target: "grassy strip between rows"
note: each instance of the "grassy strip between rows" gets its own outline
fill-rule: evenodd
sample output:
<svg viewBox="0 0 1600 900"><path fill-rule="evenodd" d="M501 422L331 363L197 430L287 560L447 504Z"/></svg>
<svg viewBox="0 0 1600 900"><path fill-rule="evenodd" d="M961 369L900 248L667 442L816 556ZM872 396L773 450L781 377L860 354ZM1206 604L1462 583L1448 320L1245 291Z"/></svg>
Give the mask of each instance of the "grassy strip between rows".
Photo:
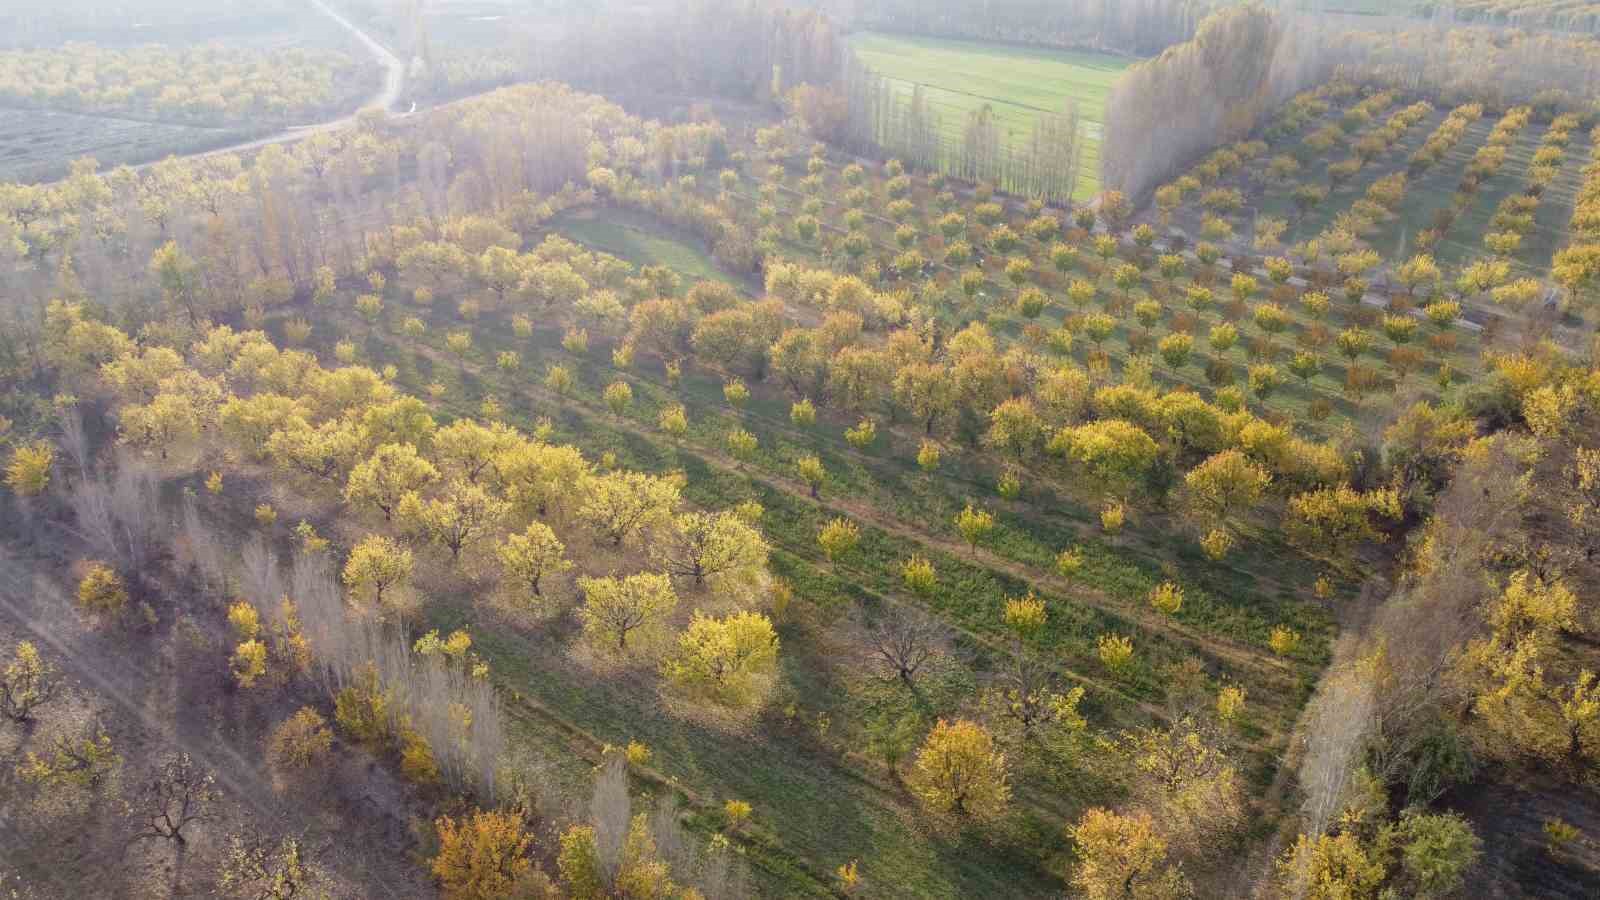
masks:
<svg viewBox="0 0 1600 900"><path fill-rule="evenodd" d="M689 442L719 448L729 430L739 426L755 434L762 443L748 465L780 477L792 476L794 460L805 453L816 453L830 474L826 492L866 500L903 521L953 534L952 518L969 502L998 507L989 485L962 478L960 462L947 463L939 476L927 476L905 459L887 459L842 449L839 439L826 440L821 428L806 436L771 424L788 418L782 399L755 397L743 415L730 414L721 394L721 380L709 373L686 373L676 389L640 372L620 373L561 349L556 331L536 331L531 343L518 342L503 328L479 328L474 337L486 359L505 349L524 353L524 368L538 372L542 363L565 364L582 375L573 397L595 409L604 408L597 387L607 380L621 378L632 385L634 401L624 415L650 430L664 407L684 403L690 418ZM1236 566L1218 566L1205 559L1193 541L1167 531L1155 538L1151 560L1134 560L1132 550L1105 541L1092 529L1099 513L1035 485L1034 512L1000 508L996 528L984 545L1005 558L1047 572L1061 549L1075 545L1084 549L1085 563L1081 580L1123 603L1141 608L1150 590L1166 579L1175 579L1185 586L1185 605L1176 618L1181 624L1242 641L1264 653L1271 628L1289 622L1320 625L1325 613L1290 590L1270 598L1257 587L1280 578L1303 588L1304 572L1286 571L1281 560L1292 552L1266 534L1262 552L1251 561L1263 570L1276 569L1268 579ZM1320 667L1321 652L1308 649L1307 662Z"/></svg>

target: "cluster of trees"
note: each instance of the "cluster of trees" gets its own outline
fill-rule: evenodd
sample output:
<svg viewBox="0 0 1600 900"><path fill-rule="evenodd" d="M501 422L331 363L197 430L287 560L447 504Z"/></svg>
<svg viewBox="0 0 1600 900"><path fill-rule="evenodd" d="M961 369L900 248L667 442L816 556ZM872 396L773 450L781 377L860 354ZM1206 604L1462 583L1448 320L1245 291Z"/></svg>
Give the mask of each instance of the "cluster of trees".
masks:
<svg viewBox="0 0 1600 900"><path fill-rule="evenodd" d="M43 9L0 9L0 48L26 48L58 45L67 41L100 38L112 43L127 41L130 31L139 25L148 33L176 33L187 39L198 33L213 35L226 32L256 36L282 27L286 21L293 21L303 10L290 0L150 0L136 4L99 0L60 0Z"/></svg>
<svg viewBox="0 0 1600 900"><path fill-rule="evenodd" d="M1394 29L1354 30L1324 47L1322 52L1343 57L1341 63L1393 86L1447 99L1472 98L1499 109L1527 103L1544 119L1563 112L1584 112L1590 108L1586 99L1596 88L1595 60L1600 53L1600 40L1591 35L1560 34L1537 27L1526 31L1496 27L1468 27L1441 22Z"/></svg>
<svg viewBox="0 0 1600 900"><path fill-rule="evenodd" d="M637 661L646 652L675 690L736 710L760 704L776 667L777 639L766 615L739 603L760 594L766 565L753 509L698 512L682 509L675 479L620 471L492 422L435 423L424 405L395 391L389 377L353 363L327 369L306 352L275 348L261 333L206 326L208 294L175 242L158 253L152 274L166 290L137 341L106 321L106 309L70 301L47 305L39 335L39 361L66 389L113 405L121 443L172 473L203 473L215 459L225 461L204 481L208 492L223 493L236 465L267 467L298 494L342 501L367 536L355 542L339 570L345 588L277 587L268 575L251 575L229 613L228 669L243 691L271 690L307 672L332 669L333 724L398 764L408 777L493 793L484 754L494 706L473 705L482 684L467 635L430 635L398 647L366 622L411 622L427 558L479 566L508 607L526 612L572 610L591 653ZM640 272L556 240L522 254L518 232L483 216L450 216L391 227L372 240L356 309L378 321L390 283L437 302L462 297L519 317L562 320L625 338L623 346L676 361L750 346L763 358L793 329L796 342L816 337L772 302L754 303L723 287L699 284L685 293L672 272ZM1006 770L990 724L957 719L931 732L905 777L930 810L987 822L1007 806ZM963 360L979 395L999 398L1034 365L1020 356L1003 364L995 340L981 326L949 339L954 355L935 355L933 338L887 332L906 317L891 313L870 327L905 346L929 371L932 409L940 409ZM1060 690L1042 663L1024 654L990 708L1025 729L1078 731L1074 692ZM1129 422L1096 428L1084 420L1060 444L1109 483L1137 484L1155 441ZM985 403L970 416L1000 454L1032 458L1056 432L1021 402L997 413ZM893 310L887 295L822 271L776 270L777 293L799 280L840 304L835 312ZM84 573L83 604L105 616L135 605L122 578L137 568L109 562ZM295 714L274 737L275 754L286 763L316 755L328 731L311 716ZM871 393L875 351L861 346L859 367L826 368L819 377L861 403L887 403ZM649 560L637 569L585 573L565 549L582 541ZM679 593L714 597L675 634ZM20 459L18 484L48 483L51 468ZM1108 666L1127 666L1134 650L1120 637L1102 651ZM333 273L312 271L312 295L328 303ZM1039 627L1043 605L1012 617L1020 630ZM1227 516L1230 502L1220 496L1205 502L1211 516ZM342 593L361 617L344 626ZM826 328L862 331L847 315ZM606 401L627 404L628 393L607 389ZM264 528L277 527L269 508L255 517ZM296 531L307 552L321 538ZM189 542L203 546L203 529L195 527ZM1087 385L1068 373L1069 391Z"/></svg>
<svg viewBox="0 0 1600 900"><path fill-rule="evenodd" d="M731 379L771 380L791 393L796 410L814 410L819 403L871 420L907 421L931 438L957 437L990 451L1005 465L1049 472L1052 455L1067 462L1060 474L1081 470L1112 500L1165 495L1187 469L1191 492L1220 498L1196 503L1205 533L1228 529L1234 516L1249 514L1269 481L1289 493L1306 492L1304 502L1289 504L1289 513L1305 521L1306 546L1339 558L1353 542L1332 539L1334 519L1364 522L1370 505L1363 498L1323 505L1309 499L1342 485L1349 472L1341 452L1334 446L1307 441L1238 407L1214 404L1187 390L1164 391L1136 378L1120 386L1068 362L1052 362L1017 344L1002 350L996 337L980 322L948 336L897 297L876 292L858 277L773 262L767 271L767 300L745 300L724 286L701 282L681 297L668 293L626 306L613 302L611 323L582 314L572 325L620 339L622 357L645 353L676 367L688 358ZM785 307L814 308L823 316L819 325L809 327L793 322ZM1236 484L1248 487L1238 503ZM595 301L579 300L580 313Z"/></svg>
<svg viewBox="0 0 1600 900"><path fill-rule="evenodd" d="M0 53L0 101L12 106L140 117L206 125L253 124L264 119L279 122L312 118L351 104L376 81L370 65L335 51L296 49L271 51L219 46L170 47L153 45L124 49L71 42L53 49L16 50Z"/></svg>
<svg viewBox="0 0 1600 900"><path fill-rule="evenodd" d="M1493 426L1481 437L1413 409L1386 432L1386 459L1403 471L1417 471L1418 451L1434 458L1416 496L1429 515L1407 555L1404 576L1366 631L1356 636L1351 653L1326 676L1308 712L1308 752L1299 774L1305 797L1302 838L1284 854L1279 873L1288 885L1365 891L1416 879L1413 891L1430 895L1452 890L1479 852L1468 823L1429 808L1452 788L1472 782L1488 763L1497 766L1497 782L1533 773L1561 784L1585 780L1600 752L1600 706L1594 701L1596 660L1581 635L1593 628L1594 611L1581 595L1597 576L1591 551L1597 401L1591 365L1545 345L1493 357L1493 371L1473 403ZM1569 826L1550 820L1545 833L1558 836ZM1431 452L1414 439L1431 432Z"/></svg>
<svg viewBox="0 0 1600 900"><path fill-rule="evenodd" d="M1315 274L1331 263L1348 297L1358 298L1374 287L1388 296L1391 313L1420 315L1437 324L1455 320L1462 305L1487 300L1513 314L1525 314L1548 290L1538 278L1519 273L1516 267L1543 193L1564 164L1571 133L1582 120L1573 114L1557 115L1543 134L1522 190L1504 197L1480 238L1486 256L1465 259L1451 280L1432 255L1454 224L1479 200L1484 184L1501 170L1512 145L1538 114L1529 105L1507 109L1463 171L1452 202L1436 210L1429 224L1400 245L1413 250L1413 256L1395 259L1392 273L1380 269L1388 249L1372 245L1375 234L1388 232L1406 204L1409 177L1433 168L1462 140L1468 126L1482 115L1483 105L1473 101L1453 109L1411 156L1405 171L1393 171L1370 183L1363 195L1329 220L1322 231L1284 249L1279 238L1300 221L1260 217L1253 222L1255 252L1283 252L1287 259L1268 259L1269 276L1291 260ZM1157 189L1153 199L1164 221L1170 223L1175 214L1198 215L1201 235L1207 241L1234 241L1234 217L1247 209L1244 190L1288 193L1301 219L1323 204L1372 160L1391 150L1402 135L1428 116L1428 106L1422 101L1378 118L1395 100L1394 92L1338 80L1290 101L1265 133L1272 143L1247 141L1216 149L1183 175ZM1585 256L1580 252L1570 255L1571 267L1557 265L1552 275L1584 300ZM1305 161L1347 145L1353 155L1327 164L1325 180L1301 175ZM1399 346L1390 366L1402 372L1418 368L1412 350ZM1455 336L1429 336L1445 361ZM1265 169L1243 166L1245 160L1269 156ZM1342 107L1328 102L1364 97ZM1395 318L1395 328L1416 330ZM1385 331L1398 333L1385 316Z"/></svg>
<svg viewBox="0 0 1600 900"><path fill-rule="evenodd" d="M248 167L234 154L166 161L139 172L123 168L100 174L91 160L77 162L69 179L50 185L0 184L0 258L15 296L27 299L0 310L0 367L13 374L39 366L42 313L47 299L95 299L134 329L177 308L190 326L210 316L269 308L297 297L329 298L333 278L367 271L370 259L392 259L408 231L391 232L391 225L424 216L448 227L476 257L512 230L529 231L588 194L565 184L582 184L595 168L628 179L665 179L724 154L720 127L648 125L614 105L562 86L546 84L510 88L436 111L400 129L369 121L354 129L321 133L294 144L264 148Z"/></svg>
<svg viewBox="0 0 1600 900"><path fill-rule="evenodd" d="M553 72L576 85L609 92L637 92L641 85L649 85L649 91L781 100L794 85L829 85L840 77L846 48L835 23L821 9L791 8L770 0L696 0L682 7L657 6L630 10L625 14L602 16L570 29L559 45L542 49Z"/></svg>
<svg viewBox="0 0 1600 900"><path fill-rule="evenodd" d="M475 33L435 32L430 27L435 18L420 16L415 2L357 3L355 12L371 27L386 34L413 62L411 86L421 93L441 98L518 81L553 79L616 96L719 96L780 101L797 85L827 85L838 79L846 50L840 31L820 4L787 5L773 0L698 0L673 6L657 4L630 5L609 0L588 4L579 16L564 10L523 10ZM516 27L502 27L523 16Z"/></svg>
<svg viewBox="0 0 1600 900"><path fill-rule="evenodd" d="M1307 44L1316 40L1313 28L1301 28L1260 5L1248 4L1223 9L1206 17L1190 42L1172 47L1158 57L1130 68L1114 85L1107 100L1105 138L1102 147L1102 184L1132 196L1142 196L1188 161L1215 146L1245 137L1264 119L1268 109L1307 86L1323 80L1332 67L1318 71L1305 53ZM1149 141L1149 134L1163 134L1161 141Z"/></svg>
<svg viewBox="0 0 1600 900"><path fill-rule="evenodd" d="M892 162L881 185L890 199L879 201L893 223L896 248L872 260L871 227L889 228L864 216L871 195L858 167L842 169L842 234L818 232L816 215L825 209L819 197L806 196L793 223L798 240L822 245L826 259L844 252L845 265L869 285L893 279L876 293L894 298L860 312L870 323L874 315L898 318L945 304L962 313L974 305L1019 316L1027 342L1069 355L1074 342L1086 339L1095 346L1085 362L1095 372L1102 344L1118 329L1118 318L1133 311L1138 328L1130 324L1127 339L1134 355L1160 348L1162 361L1179 371L1191 362L1197 315L1219 307L1224 315L1213 348L1226 353L1243 337L1232 322L1251 314L1264 336L1248 340L1251 358L1272 363L1272 336L1291 332L1303 347L1292 370L1307 380L1323 370L1317 354L1335 344L1334 336L1322 322L1330 311L1328 291L1342 277L1349 302L1350 339L1338 341L1339 352L1357 361L1378 347L1365 332L1383 316L1360 305L1369 275L1382 260L1356 237L1392 215L1404 196L1404 175L1382 178L1323 237L1298 245L1285 256L1265 259L1267 286L1247 272L1258 263L1233 261L1238 277L1227 284L1234 303L1216 293L1219 248L1207 240L1196 245L1194 263L1175 251L1154 252L1155 229L1141 224L1120 240L1117 234L1092 235L1082 226L1104 221L1114 233L1126 227L1128 207L1116 194L1106 194L1099 211L1077 209L1071 228L1029 203L1029 219L1010 219L1001 204L987 202L987 187L980 186L972 220L956 211L953 193L939 193L932 202L944 215L933 223L917 218L921 197ZM1261 142L1245 142L1215 153L1191 175L1161 192L1162 208L1174 208L1192 193L1208 211L1201 229L1208 239L1225 239L1233 230L1225 217L1242 209L1243 196L1221 180L1266 151ZM1421 336L1405 315L1412 302L1430 306L1441 280L1437 278L1420 294L1402 295L1383 324L1399 355L1390 362L1401 379L1427 360L1417 348L1404 346ZM1445 360L1451 355L1455 336L1447 333L1460 309L1445 304L1428 320L1445 331L1427 337ZM1063 287L1072 307L1061 329L1053 333L1031 323L1057 302ZM1288 223L1262 221L1256 224L1258 249L1284 252L1277 240ZM1225 391L1237 376L1230 364L1215 366L1200 358L1208 380ZM952 278L896 291L894 282L943 268ZM1358 399L1380 385L1375 372L1362 366L1360 379L1346 387ZM1161 348L1150 330L1171 316L1170 348ZM761 244L776 243L789 233L769 224L760 231ZM824 183L820 174L800 179L802 195L814 195ZM1262 370L1263 397L1283 383ZM1253 311L1247 304L1269 290L1272 301ZM1416 118L1413 112L1381 127L1391 131ZM1289 284L1297 274L1310 280L1309 291ZM766 206L758 207L757 223L770 221ZM1193 307L1193 314L1173 302L1175 293ZM1005 263L1000 266L981 258L992 253ZM1105 303L1106 315L1092 309L1097 299ZM1500 285L1496 280L1472 292Z"/></svg>
<svg viewBox="0 0 1600 900"><path fill-rule="evenodd" d="M566 600L567 544L579 529L607 547L648 547L646 571L578 579L583 601L576 611L586 636L599 653L634 654L666 645L679 591L707 592L702 601L722 615L696 615L662 665L673 683L741 707L755 704L775 668L777 640L769 620L754 609L765 600L766 545L747 511L705 513L682 510L678 483L669 478L598 469L574 448L532 441L503 424L459 420L440 428L422 401L399 394L376 372L357 365L325 370L308 353L276 349L262 334L217 326L190 349L193 364L165 345L138 349L124 339L94 381L78 381L79 391L104 390L113 395L122 443L180 467L225 448L241 460L266 464L306 492L336 492L355 513L383 525L353 546L341 572L352 606L373 619L402 624L412 621L420 600L411 586L417 555L431 550L458 566L470 559L500 563L500 595L512 608L548 615ZM268 654L303 663L316 642L301 638L296 610L255 609L245 603L231 613L238 642L233 668L242 686L264 676ZM51 333L70 334L87 327L78 308L56 305L49 312ZM72 337L48 350L64 369L70 364ZM276 615L280 628L268 641L261 616Z"/></svg>
<svg viewBox="0 0 1600 900"><path fill-rule="evenodd" d="M361 536L319 590L283 590L256 576L230 610L229 670L243 690L259 690L333 657L334 722L421 780L492 791L492 750L495 713L467 632L394 643L386 626L414 621L421 586L467 565L504 607L522 615L570 615L593 658L649 663L671 690L737 712L761 706L777 669L778 639L765 604L766 549L756 508L687 509L677 477L630 472L504 425L490 412L441 424L426 404L395 389L398 373L356 365L357 341L337 341L331 369L303 350L278 348L261 331L208 325L218 313L256 323L300 294L324 309L349 292L371 331L391 322L412 340L427 334L424 319L385 307L401 296L425 308L449 302L464 325L443 342L465 369L477 320L488 313L525 339L539 326L563 330L568 351L585 354L591 337L607 341L621 370L641 355L661 360L671 381L689 361L726 376L729 403L747 403L756 380L788 390L795 424L814 424L819 403L851 415L850 443L870 447L884 424L923 432L919 465L939 468L939 441L960 439L1017 473L1088 483L1106 495L1108 529L1130 499L1172 500L1216 559L1265 516L1297 547L1348 570L1355 550L1424 502L1471 435L1462 411L1419 404L1389 436L1384 469L1352 464L1351 443L1307 440L1282 416L1252 413L1219 364L1212 398L1154 381L1152 347L1176 374L1191 365L1198 320L1179 323L1179 298L1199 313L1218 305L1215 254L1158 252L1151 227L1129 229L1130 204L1114 193L1065 224L1033 203L1024 219L986 192L959 213L952 192L926 235L919 184L895 164L869 182L864 168L840 170L849 234L867 235L865 208L878 194L905 263L852 275L776 260L786 241L818 241L827 163L807 160L801 215L779 224L780 166L753 205L740 198L747 158L728 149L715 127L660 128L560 88L542 85L448 111L399 136L374 126L201 173L171 163L160 177L104 178L85 166L60 186L7 190L4 203L39 299L51 294L25 353L70 391L114 406L120 443L172 472L198 474L223 459L205 486L218 493L237 465L266 467L297 494L338 504ZM1243 689L1193 698L1165 724L1102 734L1136 787L1136 803L1088 812L1072 829L1083 891L1116 897L1119 884L1171 896L1229 840L1243 804L1231 750ZM1019 639L983 704L932 727L904 771L908 788L928 810L963 822L993 822L1011 802L1011 727L1073 746L1087 734L1076 699L1024 645L1050 618L1042 600L1006 602L1002 621ZM766 297L753 300L718 282L686 286L670 269L634 267L554 238L523 252L524 237L558 209L603 198L688 224L710 240L743 236L763 261ZM1205 336L1220 360L1238 344L1247 313L1256 356L1247 385L1262 400L1280 385L1274 340L1291 326L1288 301L1319 317L1329 309L1322 276L1270 258L1271 297L1244 271L1225 282L1234 310ZM1285 869L1317 871L1359 851L1381 885L1420 891L1413 847L1463 843L1449 824L1382 813L1317 832ZM144 286L88 304L77 261L97 235L82 221L110 219L137 203ZM1509 357L1497 364L1514 392L1483 403L1547 427L1579 413L1588 384L1574 375L1541 383L1548 360ZM525 823L515 818L441 823L445 844L491 839L513 880L532 869ZM942 631L911 618L873 638L896 678L912 683ZM311 221L361 208L375 215L348 245L286 252L284 220ZM108 612L133 605L111 555L82 574L84 608ZM18 493L49 491L53 454L23 439L6 475ZM1144 341L1116 379L1104 344L1128 314L1146 330L1171 318L1169 334ZM255 266L241 296L213 248L219 223L232 223ZM1326 237L1335 272L1357 281L1376 264L1352 240ZM839 518L817 535L829 560L848 557L862 534ZM1096 649L1108 671L1125 671L1134 656L1131 638L1106 633ZM326 732L299 716L278 741L287 760ZM1371 352L1373 337L1355 325L1330 342L1353 360ZM1442 275L1418 261L1407 277L1433 310ZM1193 189L1218 216L1238 210L1234 195L1215 181ZM613 891L625 863L592 864L576 849L561 879L598 867ZM1079 311L1052 333L1033 321L1063 294ZM1207 159L1219 178L1263 152L1239 146ZM1167 616L1183 608L1183 589L1168 583L1150 592L1149 605ZM985 303L993 319L951 329L943 312ZM1005 262L997 301L983 268L960 269L982 252ZM956 523L974 547L994 522L971 508ZM1411 341L1415 321L1398 308L1383 332L1399 347ZM614 380L601 397L619 415L635 401L628 380ZM936 579L929 562L909 560L901 573L913 593ZM1387 210L1404 191L1404 181L1381 179L1366 199ZM434 869L448 886L477 854L465 849ZM575 372L557 364L542 374L550 392L570 392ZM1578 673L1563 673L1552 695L1575 701L1587 687ZM1496 670L1511 632L1484 640L1484 670ZM923 250L940 252L955 278L929 280ZM659 419L664 432L684 434L687 412L670 406ZM827 476L813 456L795 470L814 490ZM1505 607L1551 604L1528 582ZM291 343L326 325L294 318L283 325ZM1548 647L1567 628L1556 615L1530 647ZM1547 699L1541 695L1498 712L1509 722ZM493 362L514 379L521 355L505 350ZM753 434L729 434L729 452L749 455ZM1288 654L1298 637L1285 628L1271 646ZM1080 366L1070 351L1083 340L1096 346ZM1303 271L1315 280L1304 293L1288 282ZM536 134L569 113L582 121ZM343 626L345 595L360 617ZM1207 684L1200 671L1174 684Z"/></svg>

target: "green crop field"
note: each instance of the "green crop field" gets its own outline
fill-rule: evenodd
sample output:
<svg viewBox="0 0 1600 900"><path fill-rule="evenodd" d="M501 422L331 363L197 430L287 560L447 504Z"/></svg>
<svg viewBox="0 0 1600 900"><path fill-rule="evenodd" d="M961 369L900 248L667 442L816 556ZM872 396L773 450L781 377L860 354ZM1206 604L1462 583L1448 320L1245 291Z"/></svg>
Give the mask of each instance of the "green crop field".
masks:
<svg viewBox="0 0 1600 900"><path fill-rule="evenodd" d="M216 129L62 112L0 108L0 180L39 181L65 176L70 161L85 156L94 157L105 170L124 163L138 163L176 153L187 153L251 137L255 132L244 128Z"/></svg>
<svg viewBox="0 0 1600 900"><path fill-rule="evenodd" d="M1081 175L1076 194L1087 199L1099 191L1099 151L1106 99L1113 83L1135 61L1123 56L986 43L869 33L855 34L850 44L863 62L886 77L903 81L908 92L914 82L937 90L926 91L929 103L941 117L942 128L953 141L959 139L969 113L989 103L999 123L1003 141L1025 141L1039 110L1061 110L1069 99L1077 104L1084 140Z"/></svg>

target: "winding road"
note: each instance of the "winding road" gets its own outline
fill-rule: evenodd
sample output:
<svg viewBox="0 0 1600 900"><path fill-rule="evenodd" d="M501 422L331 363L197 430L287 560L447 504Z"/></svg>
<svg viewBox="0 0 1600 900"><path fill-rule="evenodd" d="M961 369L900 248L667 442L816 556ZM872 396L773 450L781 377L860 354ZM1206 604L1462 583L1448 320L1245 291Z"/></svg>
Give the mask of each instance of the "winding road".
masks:
<svg viewBox="0 0 1600 900"><path fill-rule="evenodd" d="M173 154L181 158L195 158L246 151L271 145L295 142L317 133L341 129L352 125L361 111L375 108L391 113L404 87L406 65L400 58L323 0L307 0L312 6L346 30L373 55L385 69L384 83L378 92L355 112L328 121L290 127L271 135L191 153ZM132 167L136 170L148 168L161 160L152 161Z"/></svg>
<svg viewBox="0 0 1600 900"><path fill-rule="evenodd" d="M378 108L390 112L398 100L403 87L406 66L400 58L322 0L308 0L312 5L352 34L386 68L383 88L362 108ZM308 127L317 130L335 127L353 121L354 114L334 121ZM306 127L292 130L308 130Z"/></svg>

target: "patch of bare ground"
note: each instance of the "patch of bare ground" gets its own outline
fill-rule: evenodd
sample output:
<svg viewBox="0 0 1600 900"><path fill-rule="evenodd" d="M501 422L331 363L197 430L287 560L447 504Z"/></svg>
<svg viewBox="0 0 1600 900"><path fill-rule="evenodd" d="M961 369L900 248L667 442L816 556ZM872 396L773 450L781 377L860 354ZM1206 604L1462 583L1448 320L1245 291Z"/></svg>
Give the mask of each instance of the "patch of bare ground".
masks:
<svg viewBox="0 0 1600 900"><path fill-rule="evenodd" d="M70 532L54 526L40 508L25 522L14 508L0 512L8 540L0 544L0 648L31 640L65 681L64 701L50 707L35 726L0 731L0 856L19 883L44 897L107 898L217 895L217 871L233 835L249 829L300 839L307 860L328 874L334 897L414 897L432 892L410 854L417 848L411 822L425 811L417 795L363 750L337 741L325 769L308 776L277 778L265 760L264 741L271 727L304 704L318 705L331 718L325 694L311 684L237 690L227 670L228 631L221 601L190 588L179 561L164 555L145 569L133 593L152 607L158 622L147 627L97 623L81 616L71 600L70 562L83 552ZM163 840L130 840L136 832L124 799L147 781L161 761L181 751L214 776L221 797L211 818L186 831L186 845ZM15 768L28 751L43 753L56 733L80 735L90 728L102 728L123 760L120 774L98 792L62 800L21 783Z"/></svg>
<svg viewBox="0 0 1600 900"><path fill-rule="evenodd" d="M1483 842L1483 861L1472 881L1470 896L1484 900L1519 898L1600 898L1600 794L1592 787L1576 787L1568 780L1486 771L1473 784L1454 791L1443 799L1442 806L1467 816ZM1559 820L1577 828L1582 836L1554 853L1543 835L1546 822Z"/></svg>

